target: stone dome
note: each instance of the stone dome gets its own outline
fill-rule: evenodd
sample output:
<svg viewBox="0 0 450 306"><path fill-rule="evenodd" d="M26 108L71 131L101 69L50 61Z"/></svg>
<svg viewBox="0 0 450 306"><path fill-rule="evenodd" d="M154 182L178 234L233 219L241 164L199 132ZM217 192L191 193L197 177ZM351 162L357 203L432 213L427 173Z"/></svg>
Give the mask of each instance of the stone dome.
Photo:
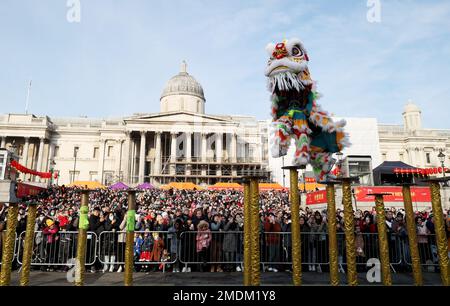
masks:
<svg viewBox="0 0 450 306"><path fill-rule="evenodd" d="M404 113L421 112L420 108L415 104L414 104L412 100L408 100L406 105L404 107Z"/></svg>
<svg viewBox="0 0 450 306"><path fill-rule="evenodd" d="M161 98L162 99L165 97L175 95L187 95L194 96L200 98L204 101L205 99L203 89L199 82L192 76L187 73L186 68L186 64L183 60L180 73L171 78L167 83L162 93Z"/></svg>

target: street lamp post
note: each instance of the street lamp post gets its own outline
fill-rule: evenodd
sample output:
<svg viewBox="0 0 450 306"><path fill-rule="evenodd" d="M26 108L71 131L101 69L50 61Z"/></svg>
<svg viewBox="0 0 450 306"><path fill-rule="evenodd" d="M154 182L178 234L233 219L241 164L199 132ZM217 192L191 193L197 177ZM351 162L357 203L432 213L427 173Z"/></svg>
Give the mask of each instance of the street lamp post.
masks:
<svg viewBox="0 0 450 306"><path fill-rule="evenodd" d="M437 157L438 157L438 158L441 163L442 170L443 176L444 177L446 176L445 171L445 160L446 156L442 151L441 149L440 152ZM448 182L444 182L444 187L448 186Z"/></svg>
<svg viewBox="0 0 450 306"><path fill-rule="evenodd" d="M51 176L49 182L49 186L50 188L53 184L54 168L54 167L56 164L54 160L52 159L50 162L50 170Z"/></svg>
<svg viewBox="0 0 450 306"><path fill-rule="evenodd" d="M76 169L76 165L77 157L78 149L76 146L74 149L74 166L72 180L72 184L75 180Z"/></svg>
<svg viewBox="0 0 450 306"><path fill-rule="evenodd" d="M444 154L443 153L441 149L440 152L437 157L438 157L439 161L441 162L441 166L443 171L443 177L445 177L445 159L446 155Z"/></svg>

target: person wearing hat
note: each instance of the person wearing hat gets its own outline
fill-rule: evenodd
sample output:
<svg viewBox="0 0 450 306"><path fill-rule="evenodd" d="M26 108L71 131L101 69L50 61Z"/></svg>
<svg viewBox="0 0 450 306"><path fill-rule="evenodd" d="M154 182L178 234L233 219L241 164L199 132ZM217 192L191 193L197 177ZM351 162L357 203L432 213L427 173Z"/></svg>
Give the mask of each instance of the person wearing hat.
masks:
<svg viewBox="0 0 450 306"><path fill-rule="evenodd" d="M47 271L53 271L51 264L58 263L57 258L59 251L59 238L58 231L59 233L59 228L55 221L49 218L47 218L45 222L45 226L42 232L44 236L45 250L46 250L45 257L45 261L48 265L47 267Z"/></svg>
<svg viewBox="0 0 450 306"><path fill-rule="evenodd" d="M197 257L199 262L203 262L199 266L199 271L202 272L207 268L207 265L208 253L211 241L211 233L209 229L209 224L205 220L201 220L198 224L197 229L198 229L196 237L196 245Z"/></svg>

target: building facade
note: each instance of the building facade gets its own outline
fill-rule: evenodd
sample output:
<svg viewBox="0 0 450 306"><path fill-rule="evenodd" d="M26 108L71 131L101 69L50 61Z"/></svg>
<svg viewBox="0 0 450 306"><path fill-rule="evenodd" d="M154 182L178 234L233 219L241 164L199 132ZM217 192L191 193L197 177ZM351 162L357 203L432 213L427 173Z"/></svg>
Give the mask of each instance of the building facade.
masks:
<svg viewBox="0 0 450 306"><path fill-rule="evenodd" d="M58 184L66 184L79 180L86 181L97 181L107 184L122 181L131 184L146 182L158 185L174 181L191 182L198 184L213 184L219 181L236 181L243 175L255 172L267 172L267 135L265 122L248 116L216 115L205 114L205 99L202 86L187 71L185 62L179 74L170 79L163 91L160 99L161 113L136 114L127 117L111 119L67 118L53 118L22 114L7 114L0 116L0 131L1 147L14 148L20 157L20 164L43 173L52 170L59 172ZM22 175L23 181L39 181L39 178Z"/></svg>
<svg viewBox="0 0 450 306"><path fill-rule="evenodd" d="M270 120L257 120L252 116L229 115L212 115L204 113L206 101L202 86L187 72L186 63L183 62L179 73L169 80L162 92L159 113L142 113L120 118L99 119L85 118L52 118L27 114L0 114L0 148L14 148L20 157L20 163L28 168L43 172L54 170L59 173L58 184L66 184L76 181L97 181L107 185L119 181L133 185L145 182L159 185L174 181L190 182L209 185L219 181L230 182L239 180L241 176L255 172L265 172L268 181L273 181L288 187L289 181L281 167L290 165L294 150L293 146L285 158L273 159L269 153ZM350 135L351 146L343 152L347 156L370 156L373 168L384 162L399 160L416 167L441 167L437 156L441 151L446 155L445 165L450 168L450 130L422 129L421 110L410 101L406 104L403 114L404 125L393 125L379 124L375 118L347 118L346 130ZM23 181L40 181L37 177L22 174Z"/></svg>
<svg viewBox="0 0 450 306"><path fill-rule="evenodd" d="M404 107L403 116L403 125L393 125L379 124L380 152L382 161L401 161L413 166L422 168L441 167L441 163L437 157L441 151L445 156L445 166L450 168L450 130L426 129L422 127L422 122L421 111L410 99Z"/></svg>

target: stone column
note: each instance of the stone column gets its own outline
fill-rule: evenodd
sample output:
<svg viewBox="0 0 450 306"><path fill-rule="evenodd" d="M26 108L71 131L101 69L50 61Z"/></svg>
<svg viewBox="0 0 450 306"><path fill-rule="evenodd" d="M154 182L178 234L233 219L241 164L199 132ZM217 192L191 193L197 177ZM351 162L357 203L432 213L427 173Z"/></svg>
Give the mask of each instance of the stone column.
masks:
<svg viewBox="0 0 450 306"><path fill-rule="evenodd" d="M237 136L236 134L232 134L231 137L230 154L232 164L237 162Z"/></svg>
<svg viewBox="0 0 450 306"><path fill-rule="evenodd" d="M222 174L221 167L223 152L223 141L222 143L223 134L221 133L217 133L216 136L216 142L215 146L216 152L216 162L218 163L217 168L216 174L217 176L221 176Z"/></svg>
<svg viewBox="0 0 450 306"><path fill-rule="evenodd" d="M131 183L130 178L130 171L131 159L130 154L131 148L130 135L130 131L126 131L125 134L124 153L122 157L123 162L124 161L123 169L124 176L123 180L127 183Z"/></svg>
<svg viewBox="0 0 450 306"><path fill-rule="evenodd" d="M36 171L41 171L43 158L44 144L44 140L46 140L42 137L41 136L39 146L38 159ZM35 178L35 181L41 180L40 179L37 175Z"/></svg>
<svg viewBox="0 0 450 306"><path fill-rule="evenodd" d="M176 173L176 164L175 166L176 158L176 141L177 133L175 132L171 132L171 150L170 155L171 153L170 162L170 173L171 175L175 175Z"/></svg>
<svg viewBox="0 0 450 306"><path fill-rule="evenodd" d="M52 161L54 161L55 148L55 144L54 143L50 143L49 146L48 163L48 170L46 171L50 171L51 168L55 166L52 165ZM53 170L55 170L54 167Z"/></svg>
<svg viewBox="0 0 450 306"><path fill-rule="evenodd" d="M29 144L29 137L25 137L25 143L23 151L23 162L22 160L23 166L28 167L27 163L28 163ZM24 182L26 178L26 174L24 172L22 175L22 179Z"/></svg>
<svg viewBox="0 0 450 306"><path fill-rule="evenodd" d="M231 163L237 163L237 134L232 134L231 137L231 146L230 150L231 158ZM237 176L237 167L236 165L232 165L232 176Z"/></svg>
<svg viewBox="0 0 450 306"><path fill-rule="evenodd" d="M206 162L207 156L207 133L201 133L201 160L202 162ZM201 167L201 175L204 176L206 175L206 167L207 166L203 165Z"/></svg>
<svg viewBox="0 0 450 306"><path fill-rule="evenodd" d="M201 133L201 160L202 162L206 162L207 156L207 134L205 133Z"/></svg>
<svg viewBox="0 0 450 306"><path fill-rule="evenodd" d="M99 159L98 174L98 178L99 182L103 184L103 178L104 166L104 162L105 150L106 140L102 139L100 141Z"/></svg>
<svg viewBox="0 0 450 306"><path fill-rule="evenodd" d="M135 156L136 152L136 144L135 140L131 138L130 140L131 152L130 177L130 183L134 183L134 178L136 171L135 166L136 168L136 160Z"/></svg>
<svg viewBox="0 0 450 306"><path fill-rule="evenodd" d="M1 143L0 148L5 148L6 144L6 136L2 136L1 139Z"/></svg>
<svg viewBox="0 0 450 306"><path fill-rule="evenodd" d="M154 164L153 175L160 175L161 173L161 133L162 132L158 131L156 132L155 133L156 140L155 149L155 160Z"/></svg>
<svg viewBox="0 0 450 306"><path fill-rule="evenodd" d="M145 131L141 131L140 133L141 137L140 142L140 148L139 167L139 183L143 183L144 181L145 171L146 143L146 133Z"/></svg>
<svg viewBox="0 0 450 306"><path fill-rule="evenodd" d="M192 160L191 156L192 144L192 134L191 132L187 132L185 133L186 137L186 155L185 153L186 158L186 162L187 162L186 166L186 170L185 174L187 175L191 175L191 164L190 164Z"/></svg>
<svg viewBox="0 0 450 306"><path fill-rule="evenodd" d="M223 152L223 140L222 142L223 134L221 133L217 133L216 136L216 142L215 146L216 152L216 160L219 164L220 163L222 162Z"/></svg>
<svg viewBox="0 0 450 306"><path fill-rule="evenodd" d="M122 181L123 179L123 177L121 177L121 170L123 167L123 154L122 156L123 145L124 139L120 139L116 140L117 145L116 156L115 164L116 166L117 177L118 181Z"/></svg>

